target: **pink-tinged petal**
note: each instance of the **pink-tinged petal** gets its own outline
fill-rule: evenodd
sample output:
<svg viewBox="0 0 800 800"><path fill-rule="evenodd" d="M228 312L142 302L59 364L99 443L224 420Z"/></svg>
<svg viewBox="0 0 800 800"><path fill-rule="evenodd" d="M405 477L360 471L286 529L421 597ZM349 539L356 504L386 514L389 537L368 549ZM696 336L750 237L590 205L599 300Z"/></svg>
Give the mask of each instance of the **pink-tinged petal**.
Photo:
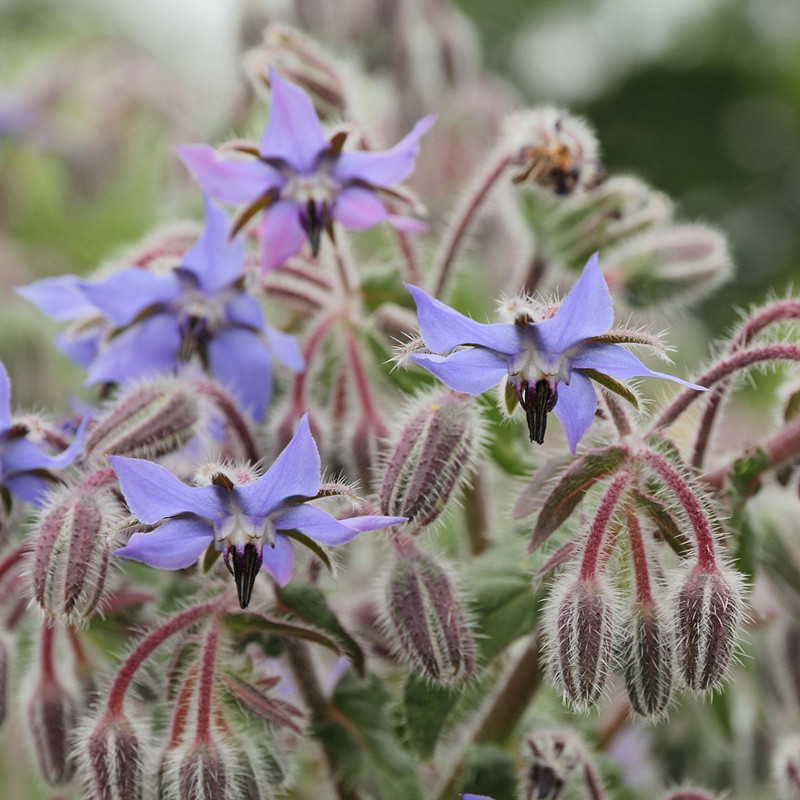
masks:
<svg viewBox="0 0 800 800"><path fill-rule="evenodd" d="M463 345L478 345L509 356L518 355L523 349L520 337L520 330L517 326L509 324L486 324L477 322L456 311L413 285L405 285L416 301L420 331L427 348L441 354Z"/></svg>
<svg viewBox="0 0 800 800"><path fill-rule="evenodd" d="M301 225L297 208L293 202L287 200L276 203L265 210L259 233L262 251L262 267L265 272L274 269L300 250L306 239L306 234Z"/></svg>
<svg viewBox="0 0 800 800"><path fill-rule="evenodd" d="M300 347L295 337L292 335L273 328L268 327L264 330L268 346L273 356L279 360L282 364L295 372L299 373L305 371L305 364Z"/></svg>
<svg viewBox="0 0 800 800"><path fill-rule="evenodd" d="M199 238L185 254L181 261L181 266L194 274L203 289L209 293L215 293L234 282L242 275L245 256L245 240L241 237L229 242L230 222L226 214L205 195L204 199L205 211L205 226Z"/></svg>
<svg viewBox="0 0 800 800"><path fill-rule="evenodd" d="M263 419L272 391L272 357L260 335L246 328L230 328L221 331L210 341L207 348L210 370L219 383L229 389L246 411L258 422Z"/></svg>
<svg viewBox="0 0 800 800"><path fill-rule="evenodd" d="M603 334L610 328L613 321L613 305L611 296L599 265L598 255L594 254L588 261L580 278L563 300L554 317L535 325L545 359L549 362L555 361L562 354L585 339Z"/></svg>
<svg viewBox="0 0 800 800"><path fill-rule="evenodd" d="M168 304L182 292L178 277L172 272L162 275L158 275L145 269L130 267L121 270L100 281L80 281L80 287L88 301L113 323L114 327L123 327L128 325L145 309L152 306L162 306Z"/></svg>
<svg viewBox="0 0 800 800"><path fill-rule="evenodd" d="M414 354L408 359L424 367L450 388L460 392L477 395L497 385L504 376L508 374L508 359L492 351L481 348L474 348L466 350L460 350L446 356L427 354Z"/></svg>
<svg viewBox="0 0 800 800"><path fill-rule="evenodd" d="M262 569L268 572L280 586L286 586L290 580L293 569L294 561L293 547L290 539L284 535L277 533L274 547L264 547L262 553Z"/></svg>
<svg viewBox="0 0 800 800"><path fill-rule="evenodd" d="M221 202L235 204L252 202L271 189L283 186L284 178L273 168L257 159L244 161L221 158L214 149L206 145L183 145L175 148L175 152L204 191L208 193Z"/></svg>
<svg viewBox="0 0 800 800"><path fill-rule="evenodd" d="M554 413L561 423L564 429L571 452L575 454L578 443L593 422L597 401L594 387L589 379L583 374L579 372L573 372L569 384L559 383L557 388L558 392L558 398L554 409Z"/></svg>
<svg viewBox="0 0 800 800"><path fill-rule="evenodd" d="M11 385L9 376L4 364L0 360L0 433L8 429L11 425Z"/></svg>
<svg viewBox="0 0 800 800"><path fill-rule="evenodd" d="M429 115L416 123L412 131L393 147L385 152L341 152L333 173L335 178L342 182L350 180L361 180L376 186L387 187L404 180L413 170L416 156L419 150L420 139L434 124L437 115Z"/></svg>
<svg viewBox="0 0 800 800"><path fill-rule="evenodd" d="M122 493L131 512L143 523L153 524L167 517L190 513L211 521L220 521L228 512L221 493L226 490L214 486L190 487L186 485L164 467L145 460L118 456L108 456L119 480Z"/></svg>
<svg viewBox="0 0 800 800"><path fill-rule="evenodd" d="M428 225L423 221L411 217L407 217L391 214L387 220L391 226L400 231L411 233L425 233L428 229Z"/></svg>
<svg viewBox="0 0 800 800"><path fill-rule="evenodd" d="M666 379L700 391L707 391L706 387L701 386L667 374L651 370L644 365L636 356L619 345L611 344L588 344L579 349L575 356L570 359L570 364L573 369L592 369L616 379L623 380L636 377L654 377Z"/></svg>
<svg viewBox="0 0 800 800"><path fill-rule="evenodd" d="M318 450L311 433L307 413L301 419L292 439L265 474L252 483L237 486L235 490L241 503L242 509L247 515L265 517L290 498L313 498L319 491L321 483L321 464Z"/></svg>
<svg viewBox="0 0 800 800"><path fill-rule="evenodd" d="M356 229L364 229L389 219L389 213L376 193L372 190L360 187L350 187L340 191L333 209L333 217L346 227Z"/></svg>
<svg viewBox="0 0 800 800"><path fill-rule="evenodd" d="M259 151L263 157L279 158L285 161L299 172L310 172L319 153L329 147L313 104L307 94L292 84L286 81L270 67L269 76L272 100L268 122L260 143Z"/></svg>
<svg viewBox="0 0 800 800"><path fill-rule="evenodd" d="M158 528L148 533L136 533L130 539L127 545L114 551L113 555L127 558L142 562L156 568L170 570L182 569L192 565L203 553L214 538L212 526L199 518L192 516L165 520Z"/></svg>
<svg viewBox="0 0 800 800"><path fill-rule="evenodd" d="M14 288L15 293L32 303L41 311L52 319L61 322L68 321L95 313L95 309L87 299L79 287L80 279L72 274L65 276L46 278L27 285Z"/></svg>

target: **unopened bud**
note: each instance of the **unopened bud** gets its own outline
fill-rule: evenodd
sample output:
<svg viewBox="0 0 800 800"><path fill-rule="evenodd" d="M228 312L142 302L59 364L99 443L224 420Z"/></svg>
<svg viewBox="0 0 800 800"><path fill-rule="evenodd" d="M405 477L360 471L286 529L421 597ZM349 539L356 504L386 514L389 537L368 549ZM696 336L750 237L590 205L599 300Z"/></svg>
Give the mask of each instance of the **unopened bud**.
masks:
<svg viewBox="0 0 800 800"><path fill-rule="evenodd" d="M69 739L73 732L78 718L78 708L74 697L52 677L43 677L34 690L27 707L28 724L32 735L34 749L40 770L46 781L52 785L58 785L69 781L74 775L75 765Z"/></svg>
<svg viewBox="0 0 800 800"><path fill-rule="evenodd" d="M102 491L89 495L77 491L58 494L50 506L42 511L36 526L35 552L31 571L35 599L47 615L74 623L86 618L95 610L103 594L110 553L108 532L111 528L111 515L106 507L107 499Z"/></svg>
<svg viewBox="0 0 800 800"><path fill-rule="evenodd" d="M388 581L386 595L388 611L388 628L397 642L398 652L409 660L428 677L447 683L466 680L471 674L474 666L475 648L463 606L448 575L436 561L416 548L409 538L402 543Z"/></svg>
<svg viewBox="0 0 800 800"><path fill-rule="evenodd" d="M513 177L515 183L539 186L561 196L596 186L604 176L604 171L599 159L598 141L593 131L586 122L561 109L547 106L512 114L507 117L504 126L513 166L518 168Z"/></svg>
<svg viewBox="0 0 800 800"><path fill-rule="evenodd" d="M546 609L546 625L549 666L552 678L564 697L578 710L586 710L597 701L605 685L614 648L614 639L616 635L616 604L614 596L609 587L599 579L570 578L553 590Z"/></svg>
<svg viewBox="0 0 800 800"><path fill-rule="evenodd" d="M677 575L676 586L670 601L674 618L676 664L687 686L697 691L713 690L723 680L733 653L743 613L743 599L738 576L730 570L717 568L709 571L694 565L688 572L682 571Z"/></svg>
<svg viewBox="0 0 800 800"><path fill-rule="evenodd" d="M774 777L781 796L785 800L800 800L800 736L793 736L786 739L779 744L776 750L773 762Z"/></svg>
<svg viewBox="0 0 800 800"><path fill-rule="evenodd" d="M85 744L86 749L87 781L93 789L96 800L141 800L143 793L143 783L142 770L143 756L141 742L130 720L124 716L116 716L102 719L89 736Z"/></svg>
<svg viewBox="0 0 800 800"><path fill-rule="evenodd" d="M688 224L654 229L630 239L605 256L606 272L612 275L617 274L616 282L623 287L626 303L635 308L645 308L666 302L690 302L702 296L729 276L732 269L732 262L725 237L717 231L699 224Z"/></svg>
<svg viewBox="0 0 800 800"><path fill-rule="evenodd" d="M414 534L436 521L452 499L457 495L469 475L482 439L481 417L477 405L470 395L449 391L442 393L426 394L414 399L405 416L402 427L390 446L379 496L382 515L408 517L404 532Z"/></svg>
<svg viewBox="0 0 800 800"><path fill-rule="evenodd" d="M706 790L694 788L680 789L674 790L663 796L660 800L718 800L719 796Z"/></svg>
<svg viewBox="0 0 800 800"><path fill-rule="evenodd" d="M584 748L568 733L557 731L538 733L528 738L527 743L531 756L531 763L526 775L525 800L558 800L572 774L583 765L587 757Z"/></svg>
<svg viewBox="0 0 800 800"><path fill-rule="evenodd" d="M161 796L183 800L231 800L242 796L238 791L238 779L235 768L231 771L236 759L234 754L228 752L213 741L209 740L204 742L196 742L188 747L180 747L167 753L162 766L160 778L161 784Z"/></svg>
<svg viewBox="0 0 800 800"><path fill-rule="evenodd" d="M673 653L671 633L658 608L653 603L637 603L632 610L630 618L622 630L619 661L623 670L629 698L634 711L644 717L654 717L663 713L669 703L672 687Z"/></svg>
<svg viewBox="0 0 800 800"><path fill-rule="evenodd" d="M158 381L141 383L130 388L117 399L104 415L94 422L86 437L85 451L88 458L110 455L153 459L179 449L190 440L195 433L199 417L199 405L196 393L176 379L163 379Z"/></svg>

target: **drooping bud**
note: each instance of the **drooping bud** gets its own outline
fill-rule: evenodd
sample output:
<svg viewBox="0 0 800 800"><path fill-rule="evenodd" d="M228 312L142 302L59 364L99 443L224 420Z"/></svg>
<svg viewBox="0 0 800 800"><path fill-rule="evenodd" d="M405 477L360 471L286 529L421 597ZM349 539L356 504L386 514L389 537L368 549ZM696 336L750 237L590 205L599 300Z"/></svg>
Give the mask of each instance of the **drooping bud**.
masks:
<svg viewBox="0 0 800 800"><path fill-rule="evenodd" d="M776 749L773 761L773 770L774 778L781 796L785 800L800 800L800 736L792 736L782 741Z"/></svg>
<svg viewBox="0 0 800 800"><path fill-rule="evenodd" d="M123 715L103 717L85 741L87 782L90 786L96 800L142 800L144 783L142 774L143 756L141 741L130 719Z"/></svg>
<svg viewBox="0 0 800 800"><path fill-rule="evenodd" d="M31 571L35 599L46 615L76 623L92 614L102 597L110 554L108 533L112 526L110 508L103 491L90 494L75 490L59 494L47 509L42 511L35 529L36 533L35 552Z"/></svg>
<svg viewBox="0 0 800 800"><path fill-rule="evenodd" d="M458 493L469 476L482 439L482 424L477 405L471 396L450 391L421 395L412 402L404 418L400 432L392 439L379 496L382 515L408 517L404 531L414 534L436 521L450 502Z"/></svg>
<svg viewBox="0 0 800 800"><path fill-rule="evenodd" d="M504 127L513 166L518 168L512 180L516 183L541 187L559 195L568 195L597 185L605 175L599 159L598 141L593 131L586 122L561 109L546 106L511 114L505 120Z"/></svg>
<svg viewBox="0 0 800 800"><path fill-rule="evenodd" d="M663 713L668 705L672 690L673 652L671 633L659 609L652 603L637 602L631 610L630 618L622 628L619 659L624 675L631 706L636 713L644 717L654 717Z"/></svg>
<svg viewBox="0 0 800 800"><path fill-rule="evenodd" d="M531 736L526 740L530 751L531 763L526 773L525 800L557 800L575 771L583 765L587 757L584 749L572 735L562 731L545 731Z"/></svg>
<svg viewBox="0 0 800 800"><path fill-rule="evenodd" d="M397 559L390 573L386 589L387 615L387 626L400 655L408 659L428 677L446 683L466 680L474 669L475 647L462 603L448 575L436 561L415 547L411 539L405 538L398 545Z"/></svg>
<svg viewBox="0 0 800 800"><path fill-rule="evenodd" d="M137 384L123 393L100 418L93 423L86 437L85 450L88 459L111 455L153 459L179 449L190 440L195 433L199 417L199 405L196 393L176 379L162 379L157 381Z"/></svg>
<svg viewBox="0 0 800 800"><path fill-rule="evenodd" d="M235 754L208 736L206 741L195 742L189 746L181 746L167 752L161 766L160 774L161 796L183 800L233 800L242 796L239 790Z"/></svg>
<svg viewBox="0 0 800 800"><path fill-rule="evenodd" d="M676 665L687 686L697 691L705 691L715 689L724 678L733 653L743 613L743 601L739 576L731 570L720 568L705 569L695 566L688 570L682 570L674 577L675 587L671 593L670 604L674 620Z"/></svg>
<svg viewBox="0 0 800 800"><path fill-rule="evenodd" d="M623 289L626 302L634 308L646 308L657 304L661 306L666 302L690 302L702 296L729 276L732 269L732 262L725 237L717 231L699 224L685 224L654 229L628 240L605 256L606 271Z"/></svg>
<svg viewBox="0 0 800 800"><path fill-rule="evenodd" d="M568 577L553 589L546 608L546 625L549 668L553 680L564 696L577 710L586 710L597 701L605 685L614 649L614 640L617 634L615 597L606 583L601 578L580 578Z"/></svg>

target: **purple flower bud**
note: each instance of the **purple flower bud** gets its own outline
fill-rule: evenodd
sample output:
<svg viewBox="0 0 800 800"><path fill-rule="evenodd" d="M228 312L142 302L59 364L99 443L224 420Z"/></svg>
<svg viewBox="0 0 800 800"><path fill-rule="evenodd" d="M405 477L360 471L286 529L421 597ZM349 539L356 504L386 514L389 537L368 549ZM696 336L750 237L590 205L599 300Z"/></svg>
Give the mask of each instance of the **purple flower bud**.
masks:
<svg viewBox="0 0 800 800"><path fill-rule="evenodd" d="M153 459L179 449L194 435L199 417L199 405L196 394L176 379L165 379L157 381L138 384L125 391L92 426L86 438L85 451L88 458L110 455L119 455Z"/></svg>
<svg viewBox="0 0 800 800"><path fill-rule="evenodd" d="M570 576L554 588L547 603L545 619L549 666L552 679L563 695L577 710L586 710L597 701L604 687L614 651L614 642L616 635L616 600L609 586L599 578L583 579Z"/></svg>
<svg viewBox="0 0 800 800"><path fill-rule="evenodd" d="M141 800L143 789L142 767L143 757L141 742L130 720L126 716L103 717L85 742L87 783L91 786L96 800Z"/></svg>
<svg viewBox="0 0 800 800"><path fill-rule="evenodd" d="M677 666L687 686L697 691L704 691L716 688L723 680L733 653L743 613L743 599L739 576L731 570L722 568L703 569L696 566L679 571L674 577L675 584L670 600L674 618Z"/></svg>
<svg viewBox="0 0 800 800"><path fill-rule="evenodd" d="M586 760L586 754L581 744L568 733L560 731L551 732L547 731L530 736L527 741L531 756L531 763L526 773L525 800L558 800L570 777Z"/></svg>
<svg viewBox="0 0 800 800"><path fill-rule="evenodd" d="M89 495L78 490L57 495L49 507L43 510L36 525L36 548L31 569L35 600L50 617L76 622L86 618L95 610L103 594L110 553L108 533L112 525L110 508L102 490Z"/></svg>
<svg viewBox="0 0 800 800"><path fill-rule="evenodd" d="M167 753L162 765L161 778L161 796L185 800L233 800L237 795L235 791L238 778L235 767L236 756L209 738L206 742L196 742L188 747L179 747Z"/></svg>
<svg viewBox="0 0 800 800"><path fill-rule="evenodd" d="M800 736L793 736L783 740L777 747L773 761L773 768L774 778L781 796L785 800L800 800Z"/></svg>
<svg viewBox="0 0 800 800"><path fill-rule="evenodd" d="M658 608L652 603L637 602L631 610L630 617L622 632L619 658L632 708L638 714L645 717L656 717L664 712L671 696L673 664L673 649L671 633Z"/></svg>
<svg viewBox="0 0 800 800"><path fill-rule="evenodd" d="M402 421L402 426L392 442L379 495L382 514L409 517L404 530L408 533L415 534L438 519L449 503L459 492L469 475L482 439L481 418L475 401L468 395L451 391L421 395L411 403Z"/></svg>
<svg viewBox="0 0 800 800"><path fill-rule="evenodd" d="M410 661L428 677L446 683L466 680L474 669L475 649L467 618L459 597L444 569L430 557L416 548L410 539L404 539L398 546L398 557L390 573L386 590L387 612L387 627L399 653Z"/></svg>
<svg viewBox="0 0 800 800"><path fill-rule="evenodd" d="M64 784L74 776L75 766L69 741L78 720L78 708L74 697L51 675L44 675L34 689L27 706L27 717L38 765L45 780L52 785Z"/></svg>

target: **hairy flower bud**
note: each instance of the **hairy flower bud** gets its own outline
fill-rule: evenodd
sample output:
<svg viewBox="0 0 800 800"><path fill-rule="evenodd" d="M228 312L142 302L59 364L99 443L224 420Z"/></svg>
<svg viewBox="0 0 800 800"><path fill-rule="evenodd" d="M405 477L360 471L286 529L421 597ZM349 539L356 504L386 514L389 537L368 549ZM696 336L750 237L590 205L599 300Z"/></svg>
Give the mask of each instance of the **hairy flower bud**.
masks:
<svg viewBox="0 0 800 800"><path fill-rule="evenodd" d="M513 178L513 182L539 186L559 195L566 195L595 186L603 179L604 171L599 159L598 141L593 131L587 123L563 110L547 106L512 114L507 117L504 126L513 165L518 168Z"/></svg>
<svg viewBox="0 0 800 800"><path fill-rule="evenodd" d="M662 307L665 302L685 302L695 300L726 279L732 270L732 262L725 237L717 231L699 224L683 224L653 229L631 239L606 255L605 264L609 274L617 273L628 304L635 308L646 308L656 304Z"/></svg>
<svg viewBox="0 0 800 800"><path fill-rule="evenodd" d="M547 731L530 736L527 741L531 756L531 763L526 773L525 800L558 800L573 772L585 762L586 754L579 742L574 739L572 735L561 731Z"/></svg>
<svg viewBox="0 0 800 800"><path fill-rule="evenodd" d="M614 649L614 641L616 634L616 604L614 595L605 582L599 579L569 578L554 589L548 601L546 612L546 626L549 668L553 680L564 696L577 710L586 710L597 701L605 685Z"/></svg>
<svg viewBox="0 0 800 800"><path fill-rule="evenodd" d="M468 395L449 391L421 395L411 403L399 432L394 438L389 451L379 496L382 515L408 517L404 532L414 534L436 521L468 477L482 439L480 414L473 398Z"/></svg>
<svg viewBox="0 0 800 800"><path fill-rule="evenodd" d="M401 543L397 559L390 573L386 591L387 611L387 627L391 636L396 640L398 652L409 660L428 677L447 683L466 680L471 674L474 666L475 648L463 606L447 574L437 562L416 548L411 540L407 539Z"/></svg>
<svg viewBox="0 0 800 800"><path fill-rule="evenodd" d="M717 568L710 571L695 566L687 571L682 569L677 576L671 598L671 605L674 621L676 662L680 673L688 687L697 691L713 690L723 680L732 656L743 613L743 601L739 577L730 570Z"/></svg>
<svg viewBox="0 0 800 800"><path fill-rule="evenodd" d="M623 670L629 698L634 711L644 717L653 717L664 713L670 698L672 689L673 651L671 633L655 604L639 602L633 608L629 619L622 629L619 657L620 664Z"/></svg>
<svg viewBox="0 0 800 800"><path fill-rule="evenodd" d="M141 800L143 792L142 764L143 758L141 742L130 720L126 716L103 717L85 741L87 782L91 787L96 800Z"/></svg>
<svg viewBox="0 0 800 800"><path fill-rule="evenodd" d="M660 800L718 800L718 796L706 790L694 788L686 788L674 790L663 796Z"/></svg>
<svg viewBox="0 0 800 800"><path fill-rule="evenodd" d="M773 772L775 781L781 796L784 800L800 800L800 736L793 736L782 740L776 749L773 761Z"/></svg>
<svg viewBox="0 0 800 800"><path fill-rule="evenodd" d="M43 676L34 689L27 706L27 717L38 765L45 780L52 785L58 785L69 781L75 773L75 765L69 741L78 719L78 708L75 698L53 676Z"/></svg>
<svg viewBox="0 0 800 800"><path fill-rule="evenodd" d="M96 458L105 455L117 455L153 459L179 449L194 435L199 418L199 405L196 394L187 386L175 379L162 379L157 381L137 384L122 394L103 416L94 422L86 437L85 451L88 458Z"/></svg>
<svg viewBox="0 0 800 800"><path fill-rule="evenodd" d="M47 615L76 622L86 618L95 610L102 596L107 572L110 552L108 533L111 527L111 519L102 490L90 495L77 491L59 494L50 506L42 511L36 526L35 552L31 569L35 600Z"/></svg>
<svg viewBox="0 0 800 800"><path fill-rule="evenodd" d="M159 796L173 800L241 800L243 795L240 789L240 767L236 754L223 745L211 739L205 741L197 741L190 745L175 748L166 754L161 767Z"/></svg>

